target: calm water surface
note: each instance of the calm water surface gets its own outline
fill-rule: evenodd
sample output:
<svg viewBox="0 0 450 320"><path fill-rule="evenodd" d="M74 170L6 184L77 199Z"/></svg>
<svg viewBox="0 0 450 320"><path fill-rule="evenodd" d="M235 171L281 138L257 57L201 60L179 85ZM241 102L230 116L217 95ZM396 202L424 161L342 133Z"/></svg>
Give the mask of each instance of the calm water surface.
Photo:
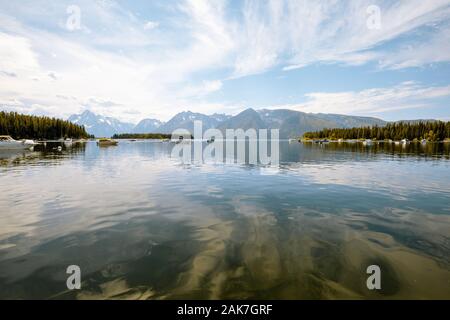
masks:
<svg viewBox="0 0 450 320"><path fill-rule="evenodd" d="M244 298L252 299L409 298L450 298L450 169L449 144L410 145L406 146L383 145L367 147L357 144L337 144L319 145L281 142L280 166L272 167L220 164L183 165L170 157L171 143L121 141L118 147L100 148L92 141L83 146L64 147L61 152L54 150L55 145L40 146L33 152L0 154L0 298L86 299L109 298L117 299ZM369 291L366 286L366 267L372 264L380 265L382 272L382 291ZM66 287L66 267L75 264L82 269L82 290L68 291Z"/></svg>

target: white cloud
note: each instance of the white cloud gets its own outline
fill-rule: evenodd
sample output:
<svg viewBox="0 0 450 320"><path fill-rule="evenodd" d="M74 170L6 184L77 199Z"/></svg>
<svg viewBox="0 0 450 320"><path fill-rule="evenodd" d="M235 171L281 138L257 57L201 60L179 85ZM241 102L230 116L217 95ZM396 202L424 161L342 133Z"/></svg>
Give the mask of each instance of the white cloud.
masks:
<svg viewBox="0 0 450 320"><path fill-rule="evenodd" d="M0 98L0 105L8 106L13 107L24 107L24 103L21 101L17 99L13 98Z"/></svg>
<svg viewBox="0 0 450 320"><path fill-rule="evenodd" d="M144 25L144 29L147 30L151 30L157 28L159 26L159 22L151 21L147 21Z"/></svg>
<svg viewBox="0 0 450 320"><path fill-rule="evenodd" d="M20 73L24 71L31 70L38 70L38 63L36 55L31 48L31 44L29 40L24 37L8 35L8 34L0 32L0 69L6 72L15 73Z"/></svg>
<svg viewBox="0 0 450 320"><path fill-rule="evenodd" d="M223 83L219 80L214 80L210 81L203 81L202 85L196 86L188 86L184 88L180 95L181 96L185 98L194 97L202 97L214 92L219 91L222 87Z"/></svg>
<svg viewBox="0 0 450 320"><path fill-rule="evenodd" d="M437 98L450 96L450 86L434 87L428 87L411 81L407 81L392 87L386 88L373 88L360 91L337 92L333 93L325 92L315 92L304 95L307 100L306 103L276 106L272 108L287 108L304 112L321 113L351 114L358 115L372 115L404 109L421 108L426 107L431 100Z"/></svg>
<svg viewBox="0 0 450 320"><path fill-rule="evenodd" d="M49 72L48 75L51 79L56 80L58 79L58 77L56 73L54 72Z"/></svg>
<svg viewBox="0 0 450 320"><path fill-rule="evenodd" d="M217 91L221 89L223 84L222 81L218 80L214 80L212 81L204 81L204 91L208 93Z"/></svg>

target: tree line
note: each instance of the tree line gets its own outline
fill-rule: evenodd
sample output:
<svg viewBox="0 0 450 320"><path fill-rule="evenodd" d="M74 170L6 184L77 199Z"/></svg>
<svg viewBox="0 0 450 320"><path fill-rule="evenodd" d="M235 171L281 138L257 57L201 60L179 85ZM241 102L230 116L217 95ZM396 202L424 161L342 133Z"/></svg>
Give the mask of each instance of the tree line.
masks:
<svg viewBox="0 0 450 320"><path fill-rule="evenodd" d="M115 134L111 137L114 139L161 139L169 139L171 138L171 134L150 133L142 134L132 134L126 133L124 134Z"/></svg>
<svg viewBox="0 0 450 320"><path fill-rule="evenodd" d="M425 139L431 141L441 141L450 138L450 122L436 121L420 121L416 122L401 122L389 123L384 126L361 127L347 128L338 128L330 129L326 128L322 130L311 132L307 132L302 136L307 139L353 139L400 140L405 139L412 140L416 139L418 140Z"/></svg>
<svg viewBox="0 0 450 320"><path fill-rule="evenodd" d="M91 137L86 131L84 127L65 120L43 116L37 116L20 114L15 112L10 112L0 111L0 135L8 135L15 139L50 139L48 140L64 138L86 138Z"/></svg>

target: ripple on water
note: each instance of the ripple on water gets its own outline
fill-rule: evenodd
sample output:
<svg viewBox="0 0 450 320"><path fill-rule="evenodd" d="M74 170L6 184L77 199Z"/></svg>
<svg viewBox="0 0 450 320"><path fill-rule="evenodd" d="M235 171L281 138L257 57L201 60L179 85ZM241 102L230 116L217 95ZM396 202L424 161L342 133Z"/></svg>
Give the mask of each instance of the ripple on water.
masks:
<svg viewBox="0 0 450 320"><path fill-rule="evenodd" d="M450 212L449 149L435 144L428 149L387 147L362 148L358 145L309 146L287 143L281 147L281 164L278 168L219 164L182 166L170 157L170 143L121 143L116 148L100 149L93 142L79 148L64 148L62 152L44 149L24 154L0 156L0 179L5 187L0 196L0 298L67 298L168 299L191 298L263 299L400 298L450 298ZM83 290L75 292L65 292L65 266L78 263L83 271ZM383 289L378 293L366 289L366 267L376 263L383 271Z"/></svg>

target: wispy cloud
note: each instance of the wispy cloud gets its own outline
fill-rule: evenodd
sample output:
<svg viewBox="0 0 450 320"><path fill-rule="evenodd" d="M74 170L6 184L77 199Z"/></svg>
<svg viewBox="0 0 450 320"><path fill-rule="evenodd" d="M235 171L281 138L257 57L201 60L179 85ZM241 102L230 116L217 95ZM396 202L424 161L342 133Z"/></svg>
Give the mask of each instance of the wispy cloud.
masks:
<svg viewBox="0 0 450 320"><path fill-rule="evenodd" d="M195 86L186 86L180 94L181 96L186 98L193 97L198 97L196 98L202 97L214 92L219 91L222 87L223 83L219 80L214 80L210 81L203 81L201 85Z"/></svg>
<svg viewBox="0 0 450 320"><path fill-rule="evenodd" d="M244 10L243 34L246 38L242 41L245 60L237 58L236 73L243 75L262 71L279 64L285 65L284 70L290 70L303 67L309 64L320 62L331 62L355 65L378 60L384 56L377 50L379 46L399 37L407 35L418 28L442 21L448 21L450 0L421 1L415 0L398 2L386 1L301 1L295 0L262 2L255 0L248 0ZM371 13L367 9L372 5L377 5L380 10L380 29L368 28L367 23ZM449 32L450 24L443 24L438 31L440 40L450 42ZM422 44L431 50L439 48L436 42L424 40ZM419 61L423 64L435 61L432 56L423 55ZM405 67L419 64L405 64ZM382 66L389 67L388 62ZM242 65L249 66L246 70ZM448 61L448 55L443 60Z"/></svg>
<svg viewBox="0 0 450 320"><path fill-rule="evenodd" d="M395 69L402 69L412 67L420 67L431 64L450 61L450 28L437 26L438 27L432 27L434 33L430 34L426 34L427 40L423 41L416 40L399 46L389 52L383 51L378 54L379 64L380 68Z"/></svg>
<svg viewBox="0 0 450 320"><path fill-rule="evenodd" d="M147 30L151 30L157 28L159 26L159 22L151 21L147 21L144 25L144 29Z"/></svg>
<svg viewBox="0 0 450 320"><path fill-rule="evenodd" d="M450 85L429 87L412 81L408 81L388 88L373 88L359 91L337 92L332 93L328 92L314 92L305 95L306 102L299 104L282 105L271 108L288 108L306 112L321 113L351 114L360 115L373 115L405 109L420 108L428 105L429 101L438 98L450 96Z"/></svg>

